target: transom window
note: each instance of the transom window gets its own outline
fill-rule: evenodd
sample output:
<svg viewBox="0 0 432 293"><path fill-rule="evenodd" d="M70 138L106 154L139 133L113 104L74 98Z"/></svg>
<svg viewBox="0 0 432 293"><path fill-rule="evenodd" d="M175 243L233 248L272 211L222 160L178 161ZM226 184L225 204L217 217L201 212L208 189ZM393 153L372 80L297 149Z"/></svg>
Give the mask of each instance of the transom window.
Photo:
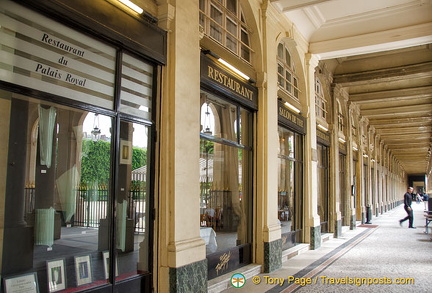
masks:
<svg viewBox="0 0 432 293"><path fill-rule="evenodd" d="M327 102L324 96L324 94L322 86L320 80L316 77L315 84L315 98L316 112L316 116L325 120L327 116Z"/></svg>
<svg viewBox="0 0 432 293"><path fill-rule="evenodd" d="M295 67L288 49L281 42L278 46L277 54L278 68L278 84L281 89L292 97L298 100L299 96L298 81L295 71Z"/></svg>
<svg viewBox="0 0 432 293"><path fill-rule="evenodd" d="M204 29L205 34L207 35L249 63L250 63L252 51L250 47L249 36L249 31L238 0L200 0L200 24Z"/></svg>
<svg viewBox="0 0 432 293"><path fill-rule="evenodd" d="M341 105L339 101L337 101L338 109L338 125L339 131L343 132L345 128L344 122L344 118Z"/></svg>

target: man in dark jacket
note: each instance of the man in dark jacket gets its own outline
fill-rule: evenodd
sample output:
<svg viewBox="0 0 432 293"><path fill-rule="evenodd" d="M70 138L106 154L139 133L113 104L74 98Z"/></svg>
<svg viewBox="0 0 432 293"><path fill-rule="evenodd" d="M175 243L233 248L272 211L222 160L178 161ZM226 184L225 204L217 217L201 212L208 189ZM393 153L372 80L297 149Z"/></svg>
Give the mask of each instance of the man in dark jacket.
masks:
<svg viewBox="0 0 432 293"><path fill-rule="evenodd" d="M404 208L407 213L407 216L399 221L401 227L404 221L409 220L409 227L407 228L411 228L416 229L416 227L413 227L413 211L411 205L412 201L412 197L413 187L409 187L407 191L404 195Z"/></svg>

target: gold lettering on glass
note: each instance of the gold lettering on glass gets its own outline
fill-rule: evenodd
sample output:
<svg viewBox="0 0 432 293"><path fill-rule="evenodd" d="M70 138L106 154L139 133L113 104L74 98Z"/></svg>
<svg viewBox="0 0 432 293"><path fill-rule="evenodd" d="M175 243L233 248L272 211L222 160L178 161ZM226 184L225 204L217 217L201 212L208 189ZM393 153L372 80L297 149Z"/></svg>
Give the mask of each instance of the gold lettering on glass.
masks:
<svg viewBox="0 0 432 293"><path fill-rule="evenodd" d="M219 271L223 271L227 269L228 269L228 263L230 259L231 255L231 252L227 252L229 253L224 253L224 254L220 256L220 261L215 267L217 275L219 275Z"/></svg>

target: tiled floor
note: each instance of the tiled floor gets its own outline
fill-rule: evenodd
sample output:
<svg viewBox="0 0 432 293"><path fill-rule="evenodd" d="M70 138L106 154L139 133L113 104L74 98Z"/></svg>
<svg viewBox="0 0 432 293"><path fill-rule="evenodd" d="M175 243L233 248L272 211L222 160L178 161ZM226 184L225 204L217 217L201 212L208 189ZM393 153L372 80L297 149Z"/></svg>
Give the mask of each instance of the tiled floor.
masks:
<svg viewBox="0 0 432 293"><path fill-rule="evenodd" d="M240 288L231 287L224 292L307 292L432 292L432 235L424 233L425 220L423 214L424 205L413 202L414 224L418 229L408 229L406 221L401 228L398 221L406 215L402 205L377 217L373 218L369 227L358 227L354 230L346 230L340 238L333 238L323 243L318 250L309 250L285 261L282 268L274 272L266 274L262 273L247 279L246 284ZM410 284L393 284L396 282L407 282ZM288 279L294 280L288 285ZM362 281L371 284L361 284ZM432 229L428 229L431 234Z"/></svg>

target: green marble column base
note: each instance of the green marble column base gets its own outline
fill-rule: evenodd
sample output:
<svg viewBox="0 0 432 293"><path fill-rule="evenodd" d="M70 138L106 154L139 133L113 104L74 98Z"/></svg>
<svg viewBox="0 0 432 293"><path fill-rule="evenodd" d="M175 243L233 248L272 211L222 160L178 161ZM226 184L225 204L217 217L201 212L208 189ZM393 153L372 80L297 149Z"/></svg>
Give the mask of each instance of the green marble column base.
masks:
<svg viewBox="0 0 432 293"><path fill-rule="evenodd" d="M354 215L351 216L350 226L350 230L352 230L356 229L356 216Z"/></svg>
<svg viewBox="0 0 432 293"><path fill-rule="evenodd" d="M321 226L317 226L315 227L311 227L310 233L311 231L310 238L310 246L311 250L313 250L318 249L321 245Z"/></svg>
<svg viewBox="0 0 432 293"><path fill-rule="evenodd" d="M169 281L170 293L185 292L207 292L207 274L208 270L207 263L207 259L190 264L181 267L169 269Z"/></svg>
<svg viewBox="0 0 432 293"><path fill-rule="evenodd" d="M264 242L264 273L269 273L276 270L281 268L282 266L282 239L277 239L277 240L270 242Z"/></svg>
<svg viewBox="0 0 432 293"><path fill-rule="evenodd" d="M342 236L342 221L340 220L336 220L335 223L335 238L338 238Z"/></svg>

